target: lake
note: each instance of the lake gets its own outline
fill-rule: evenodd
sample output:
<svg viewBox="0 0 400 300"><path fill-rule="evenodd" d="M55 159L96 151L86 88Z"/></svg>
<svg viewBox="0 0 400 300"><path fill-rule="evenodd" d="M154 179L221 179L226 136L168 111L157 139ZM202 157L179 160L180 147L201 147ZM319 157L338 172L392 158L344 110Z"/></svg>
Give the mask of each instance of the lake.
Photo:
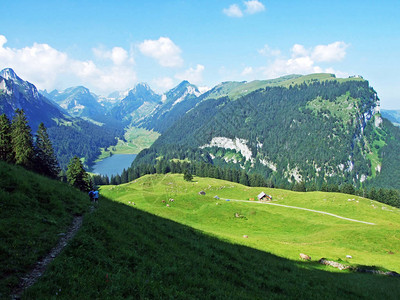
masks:
<svg viewBox="0 0 400 300"><path fill-rule="evenodd" d="M120 176L124 168L125 169L126 169L131 166L131 164L135 158L137 154L115 154L111 156L106 158L101 161L97 162L93 167L92 172L96 174L105 175L111 177L111 175L115 175L120 174Z"/></svg>

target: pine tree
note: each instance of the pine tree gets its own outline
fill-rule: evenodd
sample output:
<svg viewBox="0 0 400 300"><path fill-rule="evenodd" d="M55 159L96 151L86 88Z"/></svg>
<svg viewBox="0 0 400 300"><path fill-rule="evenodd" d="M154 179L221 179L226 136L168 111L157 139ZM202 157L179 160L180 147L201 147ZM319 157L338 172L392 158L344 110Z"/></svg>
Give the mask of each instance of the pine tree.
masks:
<svg viewBox="0 0 400 300"><path fill-rule="evenodd" d="M89 176L85 170L80 160L77 156L74 156L71 160L68 165L67 174L67 179L68 183L83 191L88 191L90 188L90 180Z"/></svg>
<svg viewBox="0 0 400 300"><path fill-rule="evenodd" d="M13 160L13 156L11 140L11 123L10 121L5 114L1 114L3 115L0 115L0 160L7 161L5 162L10 162Z"/></svg>
<svg viewBox="0 0 400 300"><path fill-rule="evenodd" d="M239 182L240 184L248 186L249 184L248 176L245 171L242 171L240 175Z"/></svg>
<svg viewBox="0 0 400 300"><path fill-rule="evenodd" d="M188 167L186 170L185 168L184 175L184 179L185 181L189 181L189 182L193 180L193 176L189 170Z"/></svg>
<svg viewBox="0 0 400 300"><path fill-rule="evenodd" d="M28 124L24 111L21 109L16 109L15 114L12 121L11 128L11 142L16 164L32 169L33 167L34 150L33 145L33 138L31 133L31 129Z"/></svg>
<svg viewBox="0 0 400 300"><path fill-rule="evenodd" d="M46 129L43 123L40 123L36 136L35 151L35 169L40 173L44 175L48 176L52 178L57 178L60 172L60 169L50 140Z"/></svg>

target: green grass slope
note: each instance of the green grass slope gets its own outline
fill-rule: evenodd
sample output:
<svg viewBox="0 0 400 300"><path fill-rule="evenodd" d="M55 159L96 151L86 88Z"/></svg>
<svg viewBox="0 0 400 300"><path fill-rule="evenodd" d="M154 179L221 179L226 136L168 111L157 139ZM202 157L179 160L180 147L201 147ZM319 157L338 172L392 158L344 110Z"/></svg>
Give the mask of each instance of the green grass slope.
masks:
<svg viewBox="0 0 400 300"><path fill-rule="evenodd" d="M18 279L31 269L38 260L46 255L57 243L60 233L64 233L71 223L74 215L79 215L87 211L89 202L86 195L65 184L43 177L19 167L13 166L0 161L0 289L0 299L4 299L18 283Z"/></svg>
<svg viewBox="0 0 400 300"><path fill-rule="evenodd" d="M196 177L194 182L185 182L182 175L167 175L145 176L131 183L118 186L103 186L102 193L106 196L129 205L129 202L135 202L137 208L200 230L227 241L269 252L290 259L297 260L300 253L308 253L315 261L323 257L344 260L347 264L360 265L373 265L400 272L400 210L365 198L337 193L314 192L302 193L276 189L252 188L221 180ZM350 221L319 213L265 204L217 200L212 197L216 195L222 198L245 200L252 198L256 199L261 190L273 196L273 203L310 209L326 212L343 217L377 224L373 225ZM202 190L206 192L205 197L197 193ZM351 255L353 259L346 259L346 255ZM235 218L236 213L244 218ZM249 235L245 240L242 235ZM167 200L174 198L172 203ZM166 207L167 202L171 207Z"/></svg>
<svg viewBox="0 0 400 300"><path fill-rule="evenodd" d="M93 212L84 216L82 228L60 255L50 265L39 281L22 295L22 299L230 299L266 299L285 298L308 299L312 298L335 299L377 298L396 299L400 296L399 278L355 273L327 272L333 270L314 262L303 262L296 258L292 260L276 256L246 243L255 238L251 233L246 241L236 242L231 238L220 233L216 227L214 233L206 232L192 221L197 213L197 224L214 223L230 227L231 235L235 236L235 227L240 228L254 216L263 217L256 207L254 213L246 213L244 207L240 213L247 217L233 220L240 222L233 226L230 221L232 212L228 208L241 203L227 202L217 206L212 196L214 188L218 188L218 194L225 197L246 196L250 193L245 187L225 182L206 179L188 183L181 181L182 175L163 176L146 176L126 185L115 187L103 187L99 207ZM52 217L54 221L44 223L47 227L37 234L34 241L40 240L42 235L49 235L56 241L58 233L63 231L71 220L71 213L82 213L87 207L85 195L74 191L68 192L69 188L8 165L1 165L2 209L7 205L8 212L13 215L14 227L20 228L29 221L41 226L43 217L38 221L27 219L23 216L19 217L23 208L32 215L41 213L48 221ZM2 246L2 298L6 298L4 257L12 257L15 269L22 259L18 253L3 253L12 247ZM26 232L20 234L15 228L15 234L7 239L9 245L29 239L34 233ZM40 211L46 198L59 205L57 209ZM229 213L229 218L223 217L224 213L211 214L210 205ZM39 248L36 242L25 246L27 252L33 252ZM61 225L61 217L56 214L65 215L65 224L58 229L51 229L56 223ZM57 190L63 191L63 201L57 202L59 198L49 196L55 194ZM162 201L172 196L176 198L169 208ZM41 201L30 190L43 191ZM325 205L310 198L310 206ZM198 189L204 189L208 195L202 196L197 194ZM5 227L12 227L7 223L2 223L2 242ZM283 192L274 196L292 198ZM398 225L394 220L388 219L396 229ZM112 196L119 201L108 199L105 195ZM1 219L10 220L4 212ZM11 210L11 203L20 210ZM154 208L152 214L143 210ZM182 219L178 223L169 219ZM193 227L181 223L193 223ZM132 207L132 199L137 204ZM263 230L260 222L258 230ZM157 216L164 214L169 218Z"/></svg>
<svg viewBox="0 0 400 300"><path fill-rule="evenodd" d="M367 274L334 273L316 269L316 263L285 259L250 247L233 243L220 237L210 235L190 227L102 197L99 208L93 213L85 217L84 225L73 241L53 263L37 284L25 293L23 299L43 299L50 298L71 299L256 299L340 299L375 298L396 299L400 296L399 279ZM148 180L137 183L152 184Z"/></svg>

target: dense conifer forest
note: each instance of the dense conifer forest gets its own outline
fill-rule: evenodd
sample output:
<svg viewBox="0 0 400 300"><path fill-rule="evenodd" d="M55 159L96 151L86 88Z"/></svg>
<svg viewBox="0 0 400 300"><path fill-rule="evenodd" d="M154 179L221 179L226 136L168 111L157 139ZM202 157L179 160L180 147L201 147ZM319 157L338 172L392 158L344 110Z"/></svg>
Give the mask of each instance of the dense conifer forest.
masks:
<svg viewBox="0 0 400 300"><path fill-rule="evenodd" d="M296 182L292 171L297 169L303 183L320 187L325 183L337 185L348 183L357 187L383 187L400 188L400 181L388 181L393 169L400 169L400 162L394 157L399 157L398 136L398 129L386 122L376 127L374 118L380 118L379 114L374 112L379 100L367 81L354 81L340 82L332 80L285 87L268 87L234 100L227 97L203 101L179 120L154 143L151 148L140 153L134 162L136 166L143 164L156 164L159 158L208 162L216 166L247 170L248 175L259 174L266 180L277 186L289 188ZM245 157L240 151L207 145L214 137L223 137L233 140L237 138L245 140L252 155L251 159ZM375 172L373 163L381 165L380 172ZM265 161L271 162L275 166L276 170L266 165ZM376 158L375 163L371 158L374 154Z"/></svg>

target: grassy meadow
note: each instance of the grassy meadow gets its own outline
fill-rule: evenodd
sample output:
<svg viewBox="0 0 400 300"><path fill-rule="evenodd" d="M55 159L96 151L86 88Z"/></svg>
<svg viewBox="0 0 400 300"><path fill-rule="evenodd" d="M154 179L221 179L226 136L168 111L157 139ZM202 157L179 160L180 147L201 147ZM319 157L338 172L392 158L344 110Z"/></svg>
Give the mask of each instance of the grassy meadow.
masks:
<svg viewBox="0 0 400 300"><path fill-rule="evenodd" d="M378 265L382 268L395 270L398 265L399 211L362 198L349 202L346 195L320 193L299 194L288 191L262 189L272 195L276 203L313 208L376 223L374 226L342 220L309 212L262 204L217 200L213 196L235 199L255 198L260 190L220 180L195 177L194 182L184 182L181 175L161 175L145 176L129 184L102 187L99 206L92 212L88 211L89 203L86 195L66 185L2 163L0 167L1 230L0 299L7 299L13 288L29 269L56 244L60 232L65 232L74 215L84 213L83 225L77 234L34 285L22 294L22 299L291 299L398 299L400 295L399 278L339 271L316 262L321 252L328 258L342 258L347 254L352 254L354 263L375 264L375 259L382 259ZM312 255L312 261L301 261L298 257L299 251ZM205 197L198 194L199 190L206 191ZM236 219L235 212L244 217ZM386 248L395 254L386 254Z"/></svg>
<svg viewBox="0 0 400 300"><path fill-rule="evenodd" d="M124 136L126 141L118 140L117 145L108 147L107 149L102 149L102 154L98 157L97 161L99 161L110 156L112 154L138 154L142 149L149 148L160 135L159 133L141 128L135 127L131 127L126 129Z"/></svg>
<svg viewBox="0 0 400 300"><path fill-rule="evenodd" d="M60 234L65 233L72 221L74 215L81 215L88 211L89 205L86 194L79 192L74 188L60 182L49 179L28 171L20 167L13 166L0 161L0 292L0 299L4 299L18 283L18 279L30 270L35 263L44 256L57 244Z"/></svg>
<svg viewBox="0 0 400 300"><path fill-rule="evenodd" d="M194 182L185 182L182 175L174 174L165 175L148 175L128 184L117 186L103 186L100 193L111 199L130 205L133 201L136 208L178 222L229 242L265 251L293 260L299 260L299 253L306 253L316 261L323 257L342 261L347 264L376 266L381 268L400 272L400 210L365 198L338 193L311 192L302 193L276 189L246 187L238 184L215 179L195 177ZM231 199L246 200L252 198L257 200L257 195L262 191L273 196L273 203L318 210L349 218L376 224L372 225L345 220L326 215L308 211L257 203L216 200L214 196ZM205 197L197 193L202 190L206 192ZM351 255L353 259L347 259L345 255ZM171 197L175 202L168 202ZM241 218L235 217L236 212ZM249 238L242 238L245 234Z"/></svg>

